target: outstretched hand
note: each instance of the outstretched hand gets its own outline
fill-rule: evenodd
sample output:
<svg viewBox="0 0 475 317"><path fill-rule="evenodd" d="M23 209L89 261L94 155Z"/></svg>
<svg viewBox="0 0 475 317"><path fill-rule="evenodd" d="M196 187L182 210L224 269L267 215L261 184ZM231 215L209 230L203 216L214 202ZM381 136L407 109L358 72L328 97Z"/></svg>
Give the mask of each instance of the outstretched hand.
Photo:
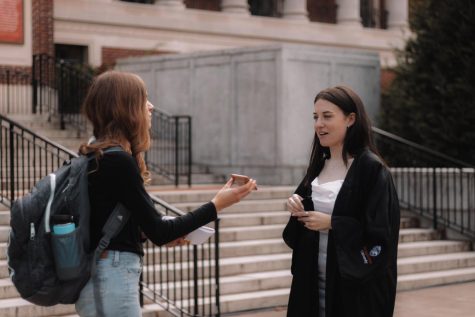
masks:
<svg viewBox="0 0 475 317"><path fill-rule="evenodd" d="M165 246L170 248L173 247L186 245L190 244L190 241L186 240L184 237L180 237L166 244L165 245Z"/></svg>
<svg viewBox="0 0 475 317"><path fill-rule="evenodd" d="M250 179L247 183L238 187L232 188L233 182L232 178L227 181L227 182L218 192L212 200L211 200L214 204L216 208L217 212L238 202L256 188L257 188L256 182L254 179Z"/></svg>

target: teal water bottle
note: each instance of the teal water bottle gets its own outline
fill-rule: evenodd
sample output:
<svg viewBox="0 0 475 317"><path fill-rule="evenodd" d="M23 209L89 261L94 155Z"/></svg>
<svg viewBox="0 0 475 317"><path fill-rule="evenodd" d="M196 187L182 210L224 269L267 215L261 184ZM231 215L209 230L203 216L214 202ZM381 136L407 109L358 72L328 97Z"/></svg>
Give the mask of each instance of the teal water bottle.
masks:
<svg viewBox="0 0 475 317"><path fill-rule="evenodd" d="M69 215L54 215L52 216L53 226L53 233L57 235L63 234L67 234L73 232L75 228L75 224L73 220L73 216Z"/></svg>

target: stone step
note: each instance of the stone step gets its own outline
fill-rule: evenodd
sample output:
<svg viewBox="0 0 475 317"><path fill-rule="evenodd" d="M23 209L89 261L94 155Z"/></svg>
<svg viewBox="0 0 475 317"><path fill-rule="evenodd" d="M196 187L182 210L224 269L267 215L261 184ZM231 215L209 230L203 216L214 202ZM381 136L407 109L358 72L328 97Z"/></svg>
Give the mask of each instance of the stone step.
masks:
<svg viewBox="0 0 475 317"><path fill-rule="evenodd" d="M270 254L290 253L291 251L280 238L223 242L220 243L220 258L228 258L232 257ZM467 241L452 241L439 240L435 241L426 241L403 243L399 244L398 257L403 258L426 255L444 254L470 251L470 243ZM198 252L199 259L208 258L210 250L214 255L214 245L204 244L203 249ZM6 255L7 243L3 241L0 245L0 260L6 260ZM191 253L182 251L180 260L187 261ZM157 264L160 260L160 256L157 248L155 252L155 260ZM151 248L144 250L148 253L153 252ZM178 249L176 253L181 253Z"/></svg>
<svg viewBox="0 0 475 317"><path fill-rule="evenodd" d="M182 203L203 203L211 200L217 192L219 187L217 189L199 190L161 191L157 188L152 188L148 191L153 195L155 195L171 204ZM273 187L259 186L258 184L258 190L253 192L243 200L278 199L287 199L293 192L293 187Z"/></svg>
<svg viewBox="0 0 475 317"><path fill-rule="evenodd" d="M222 277L240 274L244 274L269 271L282 270L286 270L290 269L291 254L289 252L281 254L244 256L238 257L226 258L220 259L220 273ZM147 280L148 275L153 274L154 270L156 277L161 276L162 281L156 281L160 283L169 281L173 281L174 275L178 278L188 278L188 274L192 274L193 262L185 262L176 265L175 267L172 265L167 265L166 263L144 266L144 280ZM198 263L198 267L200 274L200 278L205 278L209 277L210 270L213 270L215 261L203 261ZM166 274L167 271L176 273L174 274Z"/></svg>
<svg viewBox="0 0 475 317"><path fill-rule="evenodd" d="M0 245L0 260L6 260L7 256L7 242L1 242Z"/></svg>
<svg viewBox="0 0 475 317"><path fill-rule="evenodd" d="M289 219L289 211L270 211L268 212L247 213L243 214L239 213L220 214L219 217L221 219L220 223L220 227L245 226L252 226L272 224L286 224ZM10 225L10 213L9 209L5 207L6 210L0 210L0 226ZM401 220L401 229L414 228L414 226L418 224L417 220L414 222L414 218L404 217Z"/></svg>
<svg viewBox="0 0 475 317"><path fill-rule="evenodd" d="M237 241L249 240L264 239L278 238L282 236L282 233L285 227L285 224L278 224L274 225L266 225L254 226L238 227L220 228L220 242Z"/></svg>
<svg viewBox="0 0 475 317"><path fill-rule="evenodd" d="M0 226L8 226L10 223L10 210L1 210L0 213Z"/></svg>
<svg viewBox="0 0 475 317"><path fill-rule="evenodd" d="M274 239L265 239L241 241L223 242L220 243L219 253L220 259L244 256L290 253L291 251L280 238ZM169 252L170 262L174 257L178 261L187 261L192 259L192 250L188 251L185 247L174 249L162 248L160 253L158 246L154 249L149 247L145 251L148 255L146 264L151 264L154 260L156 264L166 259L166 252ZM209 259L211 250L211 256L214 257L215 244L205 244L198 248L198 259ZM0 244L0 255L3 250ZM155 251L155 257L150 255Z"/></svg>
<svg viewBox="0 0 475 317"><path fill-rule="evenodd" d="M463 268L439 271L410 274L407 274L398 276L398 283L397 290L400 291L412 290L417 289L434 286L439 286L449 284L465 282L471 281L475 281L475 267L471 267L467 268Z"/></svg>
<svg viewBox="0 0 475 317"><path fill-rule="evenodd" d="M226 295L250 292L270 290L281 288L290 288L292 276L289 270L280 270L276 271L272 271L244 274L222 277L220 280L220 296ZM173 300L181 300L190 298L192 295L193 281L180 281L176 283L168 283L151 285L148 287L161 290L164 294L164 296ZM215 281L214 278L211 279L198 280L198 287L200 290L205 290L204 296L213 296L214 293L209 293L214 290ZM187 290L190 286L190 292Z"/></svg>
<svg viewBox="0 0 475 317"><path fill-rule="evenodd" d="M284 288L280 289L277 289L261 291L248 292L244 293L224 295L220 297L220 304L221 313L230 313L239 311L260 309L270 307L283 306L287 305L289 293L290 292L289 288ZM206 298L201 302L199 304L199 311L202 311L203 307L207 310L215 301L215 297L210 298ZM186 308L190 305L190 301L185 300L178 302ZM160 317L170 317L174 315L167 313L160 314Z"/></svg>
<svg viewBox="0 0 475 317"><path fill-rule="evenodd" d="M399 239L399 243L422 241L437 240L441 238L441 232L432 229L424 228L409 228L405 229L400 229Z"/></svg>
<svg viewBox="0 0 475 317"><path fill-rule="evenodd" d="M421 273L435 271L440 271L465 268L471 267L475 267L475 252L454 252L456 253L419 256L403 258L398 259L398 275Z"/></svg>
<svg viewBox="0 0 475 317"><path fill-rule="evenodd" d="M34 305L20 298L8 298L4 299L0 299L0 316L5 317L45 317L67 315L74 314L75 310L74 305L57 305L50 307L45 307Z"/></svg>
<svg viewBox="0 0 475 317"><path fill-rule="evenodd" d="M274 211L270 212L260 212L256 213L236 214L219 214L220 222L220 228L229 227L256 226L263 225L267 225L286 224L289 219L289 215L290 215L288 211Z"/></svg>
<svg viewBox="0 0 475 317"><path fill-rule="evenodd" d="M13 284L10 278L6 277L8 278L4 278L0 279L0 299L13 298L21 297L20 296Z"/></svg>
<svg viewBox="0 0 475 317"><path fill-rule="evenodd" d="M458 252L471 251L470 241L459 241L437 240L434 241L424 241L412 242L400 243L398 249L398 258L411 257L427 255L455 253Z"/></svg>
<svg viewBox="0 0 475 317"><path fill-rule="evenodd" d="M10 232L10 228L9 226L1 225L0 228L0 242L4 242L8 241L8 237Z"/></svg>
<svg viewBox="0 0 475 317"><path fill-rule="evenodd" d="M73 305L58 305L47 307L38 306L30 303L20 298L9 298L5 299L0 299L0 316L5 317L44 317L61 316L68 317L66 316L74 317L78 316ZM155 304L147 304L142 309L142 317L158 317L159 313L164 311L161 307Z"/></svg>
<svg viewBox="0 0 475 317"><path fill-rule="evenodd" d="M282 237L282 233L285 227L285 223L279 223L281 224L260 225L254 226L224 227L220 228L220 242L241 241L247 240L268 239L277 239ZM400 229L399 243L423 241L427 241L439 239L440 235L438 232L431 229ZM0 225L0 243L8 241L10 229L9 225ZM213 227L213 222L208 225Z"/></svg>
<svg viewBox="0 0 475 317"><path fill-rule="evenodd" d="M421 256L402 258L398 259L398 271L399 275L420 273L432 271L438 271L462 268L471 267L475 267L475 252L456 252L448 254L442 254ZM225 258L220 261L221 267L220 269L222 276L237 274L260 272L268 270L281 270L290 268L290 261L291 255L289 251L287 253L267 255L259 255L229 258ZM158 265L146 267L146 271L151 272L154 268L164 270L169 269L164 265L156 264ZM180 270L187 274L187 268L191 264L187 262L182 265L178 265ZM199 264L207 268L214 265L213 261L205 261ZM236 269L236 265L240 267L241 271Z"/></svg>
<svg viewBox="0 0 475 317"><path fill-rule="evenodd" d="M264 199L260 200L244 200L237 204L231 206L222 210L221 213L240 213L270 211L280 211L287 210L286 203L287 199ZM177 203L173 205L179 209L185 212L193 211L202 205L202 203Z"/></svg>

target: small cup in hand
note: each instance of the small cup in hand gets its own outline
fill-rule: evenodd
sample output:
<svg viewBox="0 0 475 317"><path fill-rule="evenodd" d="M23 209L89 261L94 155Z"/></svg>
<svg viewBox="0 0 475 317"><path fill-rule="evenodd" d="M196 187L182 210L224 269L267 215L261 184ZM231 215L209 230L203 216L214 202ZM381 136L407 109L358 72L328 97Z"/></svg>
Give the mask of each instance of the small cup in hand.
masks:
<svg viewBox="0 0 475 317"><path fill-rule="evenodd" d="M233 185L234 184L238 186L241 186L247 184L250 180L251 179L247 176L238 174L231 174L231 177L233 181ZM256 190L257 190L257 186L253 189Z"/></svg>

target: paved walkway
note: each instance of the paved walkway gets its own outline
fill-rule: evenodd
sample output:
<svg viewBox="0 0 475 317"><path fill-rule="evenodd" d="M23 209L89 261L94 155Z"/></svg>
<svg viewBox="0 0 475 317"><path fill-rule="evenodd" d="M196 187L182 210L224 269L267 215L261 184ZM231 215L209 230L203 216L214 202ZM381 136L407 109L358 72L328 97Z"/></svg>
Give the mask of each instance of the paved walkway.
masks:
<svg viewBox="0 0 475 317"><path fill-rule="evenodd" d="M471 317L475 316L475 282L445 286L409 291L405 291L397 293L395 313L393 317ZM237 317L286 317L286 310L282 308L256 313L249 313L233 315Z"/></svg>

